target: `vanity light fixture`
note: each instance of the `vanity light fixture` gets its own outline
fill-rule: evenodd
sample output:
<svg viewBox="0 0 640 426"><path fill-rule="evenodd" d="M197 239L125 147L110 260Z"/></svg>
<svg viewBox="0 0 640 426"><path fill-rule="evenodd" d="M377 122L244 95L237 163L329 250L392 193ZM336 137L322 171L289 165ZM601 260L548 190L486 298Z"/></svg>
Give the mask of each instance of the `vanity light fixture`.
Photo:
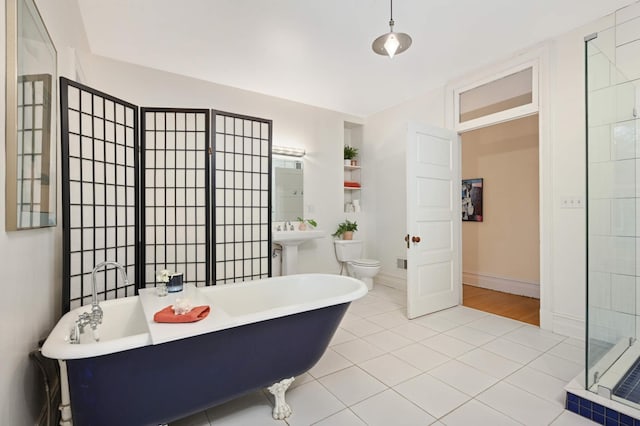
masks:
<svg viewBox="0 0 640 426"><path fill-rule="evenodd" d="M304 149L298 148L278 146L274 145L272 148L272 154L288 156L297 157L303 157L306 153Z"/></svg>
<svg viewBox="0 0 640 426"><path fill-rule="evenodd" d="M390 32L382 35L375 39L372 44L372 48L374 52L380 55L388 55L391 59L397 54L399 54L407 50L412 45L412 39L407 33L397 33L393 31L394 24L393 15L393 0L390 0L391 5L390 22L389 20Z"/></svg>

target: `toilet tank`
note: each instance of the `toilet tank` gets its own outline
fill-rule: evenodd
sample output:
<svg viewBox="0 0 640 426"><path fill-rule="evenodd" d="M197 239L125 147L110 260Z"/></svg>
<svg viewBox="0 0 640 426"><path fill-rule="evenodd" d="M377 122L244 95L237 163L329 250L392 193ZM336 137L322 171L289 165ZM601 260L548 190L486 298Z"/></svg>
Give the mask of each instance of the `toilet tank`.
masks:
<svg viewBox="0 0 640 426"><path fill-rule="evenodd" d="M334 240L336 251L336 256L339 262L344 262L359 259L362 257L363 242L359 240Z"/></svg>

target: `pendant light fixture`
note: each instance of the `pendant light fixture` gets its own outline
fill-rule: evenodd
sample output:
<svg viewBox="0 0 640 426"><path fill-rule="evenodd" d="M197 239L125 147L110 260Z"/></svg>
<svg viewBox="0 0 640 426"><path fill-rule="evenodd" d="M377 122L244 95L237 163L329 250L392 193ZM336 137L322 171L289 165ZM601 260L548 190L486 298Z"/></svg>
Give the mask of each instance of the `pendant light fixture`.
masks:
<svg viewBox="0 0 640 426"><path fill-rule="evenodd" d="M408 34L404 33L397 33L393 31L394 24L393 15L393 0L390 0L391 5L390 22L389 20L390 32L380 36L373 41L372 48L375 53L382 55L388 55L391 59L395 55L403 52L411 46L412 40Z"/></svg>

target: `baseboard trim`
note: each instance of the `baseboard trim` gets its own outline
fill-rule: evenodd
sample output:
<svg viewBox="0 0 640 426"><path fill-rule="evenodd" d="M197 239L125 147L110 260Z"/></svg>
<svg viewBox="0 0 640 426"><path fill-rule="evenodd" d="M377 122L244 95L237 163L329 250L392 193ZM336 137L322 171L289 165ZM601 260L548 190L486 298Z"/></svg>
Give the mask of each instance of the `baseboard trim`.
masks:
<svg viewBox="0 0 640 426"><path fill-rule="evenodd" d="M397 289L406 291L407 287L406 278L403 278L383 273L378 273L374 278L374 283L383 285Z"/></svg>
<svg viewBox="0 0 640 426"><path fill-rule="evenodd" d="M519 295L540 299L540 287L538 283L524 281L469 272L463 272L463 284L499 291Z"/></svg>
<svg viewBox="0 0 640 426"><path fill-rule="evenodd" d="M553 319L552 331L557 334L584 340L585 336L585 320L564 314L552 313Z"/></svg>

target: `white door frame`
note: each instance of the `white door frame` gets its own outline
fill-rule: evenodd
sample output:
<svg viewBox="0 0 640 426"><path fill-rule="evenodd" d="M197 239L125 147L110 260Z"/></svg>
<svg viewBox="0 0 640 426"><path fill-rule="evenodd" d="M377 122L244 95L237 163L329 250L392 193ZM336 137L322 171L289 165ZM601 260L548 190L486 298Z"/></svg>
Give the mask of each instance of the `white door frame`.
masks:
<svg viewBox="0 0 640 426"><path fill-rule="evenodd" d="M549 45L543 44L501 63L480 70L447 84L445 95L445 111L446 127L455 130L459 133L538 113L539 123L539 194L540 256L540 328L553 330L553 293L551 289L552 265L552 217L553 213L552 158L552 151L550 135L549 90ZM534 91L537 83L537 108L515 108L510 112L493 114L485 119L478 119L475 123L467 122L457 126L457 105L456 94L475 86L494 80L533 63L537 70L537 81L534 79Z"/></svg>

